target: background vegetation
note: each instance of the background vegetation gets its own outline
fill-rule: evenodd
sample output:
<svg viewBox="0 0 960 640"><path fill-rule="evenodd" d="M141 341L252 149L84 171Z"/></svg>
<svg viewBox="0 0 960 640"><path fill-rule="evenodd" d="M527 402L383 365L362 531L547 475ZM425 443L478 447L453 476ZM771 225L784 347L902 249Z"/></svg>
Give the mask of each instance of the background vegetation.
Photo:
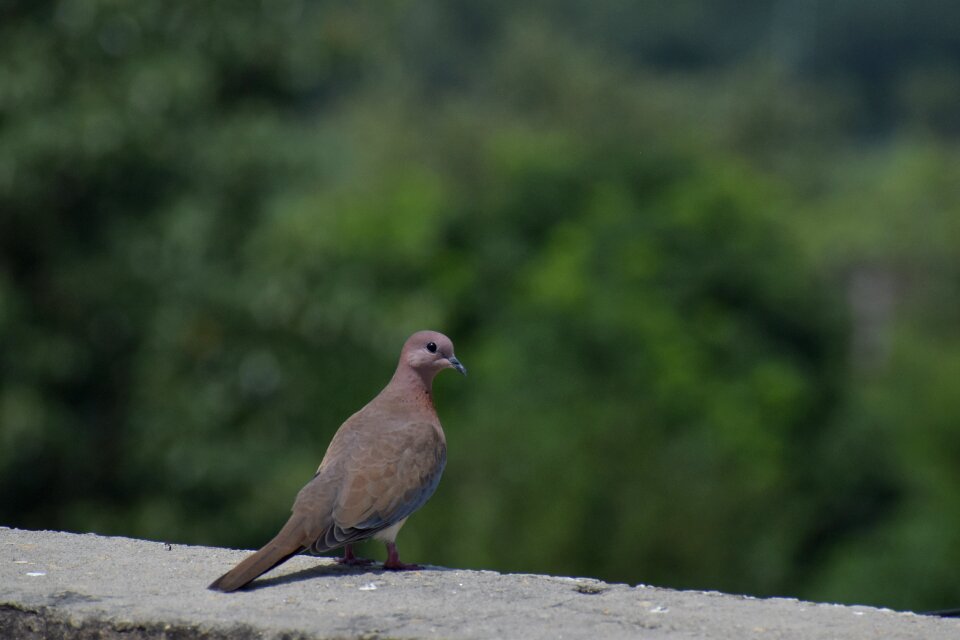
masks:
<svg viewBox="0 0 960 640"><path fill-rule="evenodd" d="M449 466L438 493L400 537L405 559L457 566L595 576L612 580L924 609L960 604L960 145L960 5L942 0L583 2L412 2L0 0L0 524L129 535L200 544L258 546L280 526L297 489L310 477L336 427L386 383L402 340L415 328L437 328L451 335L472 376L438 378L437 401L449 438Z"/></svg>

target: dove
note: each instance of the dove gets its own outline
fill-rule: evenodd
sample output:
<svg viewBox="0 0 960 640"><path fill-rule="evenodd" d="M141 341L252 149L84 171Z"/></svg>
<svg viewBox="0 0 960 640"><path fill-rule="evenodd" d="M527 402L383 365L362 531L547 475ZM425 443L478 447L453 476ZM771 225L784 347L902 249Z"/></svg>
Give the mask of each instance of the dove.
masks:
<svg viewBox="0 0 960 640"><path fill-rule="evenodd" d="M452 341L442 333L420 330L405 341L394 376L376 397L342 424L332 439L315 475L299 492L294 502L290 518L271 541L208 586L211 590L229 592L237 590L295 555L302 553L317 554L344 547L344 556L339 562L354 564L370 562L355 557L352 548L354 543L371 538L384 542L388 551L384 569L398 570L420 568L400 561L395 541L399 531L410 515L425 504L437 488L446 460L446 439L433 403L432 381L441 370L452 368L466 376L466 368L455 356Z"/></svg>

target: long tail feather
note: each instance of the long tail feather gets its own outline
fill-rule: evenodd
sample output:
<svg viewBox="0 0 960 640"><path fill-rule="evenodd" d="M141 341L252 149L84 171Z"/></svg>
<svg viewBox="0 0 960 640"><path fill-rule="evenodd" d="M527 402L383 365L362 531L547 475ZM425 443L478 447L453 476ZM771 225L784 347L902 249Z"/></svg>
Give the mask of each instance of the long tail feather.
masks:
<svg viewBox="0 0 960 640"><path fill-rule="evenodd" d="M295 517L290 519L277 535L262 548L242 561L235 567L209 585L208 589L225 592L232 592L244 586L269 570L281 564L304 549L303 529L299 520Z"/></svg>

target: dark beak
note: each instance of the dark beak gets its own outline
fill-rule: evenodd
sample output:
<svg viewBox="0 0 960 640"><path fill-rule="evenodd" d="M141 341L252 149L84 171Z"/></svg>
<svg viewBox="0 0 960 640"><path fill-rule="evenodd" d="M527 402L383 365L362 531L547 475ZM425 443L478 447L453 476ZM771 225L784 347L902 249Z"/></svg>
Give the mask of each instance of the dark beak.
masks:
<svg viewBox="0 0 960 640"><path fill-rule="evenodd" d="M467 375L467 371L465 367L454 355L448 358L450 365L463 375L465 376Z"/></svg>

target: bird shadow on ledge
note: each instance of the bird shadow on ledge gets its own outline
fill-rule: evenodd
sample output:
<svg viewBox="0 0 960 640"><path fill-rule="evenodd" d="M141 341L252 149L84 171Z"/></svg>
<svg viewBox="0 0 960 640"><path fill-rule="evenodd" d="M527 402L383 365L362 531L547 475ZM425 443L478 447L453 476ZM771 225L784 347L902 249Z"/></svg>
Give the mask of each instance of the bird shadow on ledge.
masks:
<svg viewBox="0 0 960 640"><path fill-rule="evenodd" d="M387 573L398 573L394 570L383 569L382 563L374 562L367 565L319 564L315 566L282 575L257 579L240 590L249 592L269 587L308 580L344 576L354 576L368 574L380 575ZM399 573L415 573L426 571L451 571L449 568L430 565L420 565L420 569L401 571Z"/></svg>

